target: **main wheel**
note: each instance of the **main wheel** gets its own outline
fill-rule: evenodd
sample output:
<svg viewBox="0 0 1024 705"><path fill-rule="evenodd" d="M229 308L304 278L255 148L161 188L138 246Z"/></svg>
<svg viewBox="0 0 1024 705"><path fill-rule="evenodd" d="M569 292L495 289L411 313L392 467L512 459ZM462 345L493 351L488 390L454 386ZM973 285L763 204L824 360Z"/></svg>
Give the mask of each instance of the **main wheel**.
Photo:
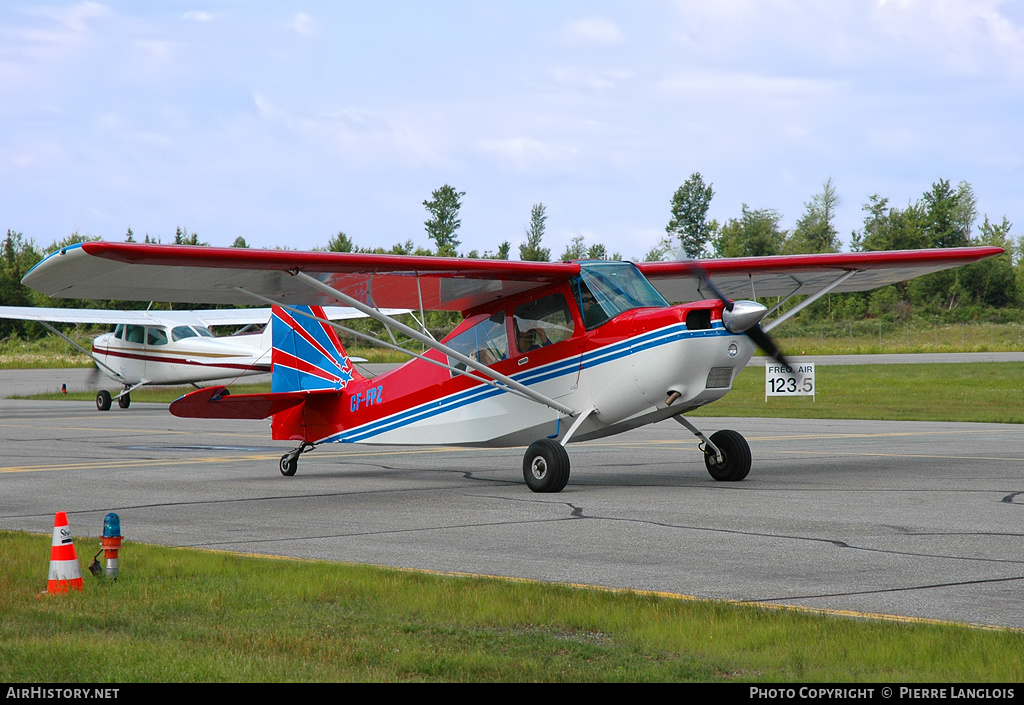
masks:
<svg viewBox="0 0 1024 705"><path fill-rule="evenodd" d="M297 470L297 457L290 453L281 457L279 465L281 474L287 477L294 476Z"/></svg>
<svg viewBox="0 0 1024 705"><path fill-rule="evenodd" d="M118 397L118 406L123 409L129 408L131 401L130 394L126 393Z"/></svg>
<svg viewBox="0 0 1024 705"><path fill-rule="evenodd" d="M723 456L723 463L715 463L715 457L713 453L705 452L705 463L709 472L714 479L720 481L739 481L745 478L749 472L751 465L751 456L749 446L744 437L736 431L728 430L721 430L710 436L711 442L718 447Z"/></svg>
<svg viewBox="0 0 1024 705"><path fill-rule="evenodd" d="M97 393L96 400L96 406L99 411L108 411L111 407L111 401L112 399L110 393L106 390L101 390Z"/></svg>
<svg viewBox="0 0 1024 705"><path fill-rule="evenodd" d="M555 493L561 491L567 483L570 475L570 463L568 455L564 447L559 443L551 439L542 439L533 443L528 449L524 457L523 466L523 473L526 483L531 490L535 492Z"/></svg>

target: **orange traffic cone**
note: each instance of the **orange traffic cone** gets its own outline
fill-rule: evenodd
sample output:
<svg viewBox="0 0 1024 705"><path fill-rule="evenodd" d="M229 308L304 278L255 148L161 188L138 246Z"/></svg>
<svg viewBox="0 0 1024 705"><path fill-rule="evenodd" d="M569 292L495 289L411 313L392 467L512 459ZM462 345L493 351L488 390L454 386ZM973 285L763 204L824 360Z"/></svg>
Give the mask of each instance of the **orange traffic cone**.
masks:
<svg viewBox="0 0 1024 705"><path fill-rule="evenodd" d="M47 589L50 594L63 593L72 589L77 590L83 590L83 581L80 568L69 527L66 512L56 512L54 525L48 583Z"/></svg>

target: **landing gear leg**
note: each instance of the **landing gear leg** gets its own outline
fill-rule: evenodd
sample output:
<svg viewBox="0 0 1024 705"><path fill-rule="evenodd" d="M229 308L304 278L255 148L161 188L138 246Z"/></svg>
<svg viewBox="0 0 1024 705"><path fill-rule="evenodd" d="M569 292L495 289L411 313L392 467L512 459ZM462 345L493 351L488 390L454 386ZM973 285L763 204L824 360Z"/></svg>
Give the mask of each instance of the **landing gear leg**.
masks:
<svg viewBox="0 0 1024 705"><path fill-rule="evenodd" d="M741 481L747 476L751 467L751 455L749 445L742 435L733 430L721 430L715 433L709 438L681 415L676 415L675 419L703 441L701 448L705 456L705 465L710 475L717 481Z"/></svg>
<svg viewBox="0 0 1024 705"><path fill-rule="evenodd" d="M299 447L282 456L280 460L279 466L281 474L287 477L294 476L297 470L297 465L298 457L303 453L313 449L315 447L314 444L303 441Z"/></svg>

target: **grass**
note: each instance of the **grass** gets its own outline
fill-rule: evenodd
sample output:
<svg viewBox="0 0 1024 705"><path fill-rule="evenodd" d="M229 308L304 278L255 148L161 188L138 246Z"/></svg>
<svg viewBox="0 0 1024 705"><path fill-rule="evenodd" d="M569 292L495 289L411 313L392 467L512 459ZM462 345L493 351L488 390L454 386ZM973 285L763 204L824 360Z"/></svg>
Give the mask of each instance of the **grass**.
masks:
<svg viewBox="0 0 1024 705"><path fill-rule="evenodd" d="M816 397L771 397L765 402L765 373L762 367L746 367L734 381L732 391L723 399L691 414L697 416L729 416L785 418L837 418L856 419L1024 423L1024 365L1017 363L940 363L936 364L860 365L817 365L815 371Z"/></svg>
<svg viewBox="0 0 1024 705"><path fill-rule="evenodd" d="M82 593L38 596L45 586L50 537L0 531L0 555L5 556L5 569L0 575L0 681L34 683L361 681L642 682L1020 682L1024 676L1024 632L949 625L866 620L713 601L696 601L625 591L609 591L523 581L406 572L367 566L260 558L127 543L120 554L121 578L117 583L98 581L83 570L87 587ZM88 561L94 548L79 540L80 563Z"/></svg>

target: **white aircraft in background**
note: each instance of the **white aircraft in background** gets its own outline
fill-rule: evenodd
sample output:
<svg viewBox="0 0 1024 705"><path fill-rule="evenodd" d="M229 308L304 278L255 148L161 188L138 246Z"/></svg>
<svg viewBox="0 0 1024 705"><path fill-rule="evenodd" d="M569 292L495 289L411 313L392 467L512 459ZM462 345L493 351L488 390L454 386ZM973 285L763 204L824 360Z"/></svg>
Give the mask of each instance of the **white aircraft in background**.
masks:
<svg viewBox="0 0 1024 705"><path fill-rule="evenodd" d="M115 396L105 389L97 392L96 405L100 411L108 410L114 398L121 408L129 408L131 392L145 385L197 384L208 381L271 372L271 347L270 308L193 310L189 311L115 310L0 306L0 318L36 321L93 359L98 369L122 386L122 391ZM93 339L91 351L86 349L52 326L51 322L115 325L113 332L103 334ZM327 314L333 321L364 317L362 313L348 307L328 307ZM246 326L238 334L216 337L210 330L211 326ZM263 327L249 333L250 327ZM395 314L406 310L392 309Z"/></svg>

